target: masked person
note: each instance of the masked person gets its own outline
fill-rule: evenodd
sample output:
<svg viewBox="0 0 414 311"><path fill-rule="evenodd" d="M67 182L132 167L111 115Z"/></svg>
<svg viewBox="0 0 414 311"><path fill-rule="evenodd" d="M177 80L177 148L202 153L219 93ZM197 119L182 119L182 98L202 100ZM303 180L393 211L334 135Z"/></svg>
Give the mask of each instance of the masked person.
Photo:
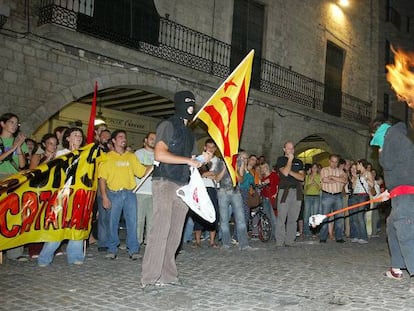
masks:
<svg viewBox="0 0 414 311"><path fill-rule="evenodd" d="M405 124L400 122L392 126L384 121L378 120L373 122L372 127L374 134L372 139L370 145L379 147L379 162L383 169L385 182L388 189L380 195L387 199L391 192L391 212L387 220L387 230L388 242L391 258L391 267L384 274L389 278L398 280L403 278L403 273L400 269L406 269L411 277L410 293L414 295L414 211L413 207L414 203L414 145L411 140L407 137L407 128ZM396 196L392 195L397 192L400 194Z"/></svg>
<svg viewBox="0 0 414 311"><path fill-rule="evenodd" d="M142 272L141 283L144 290L157 286L180 284L175 259L175 254L179 245L188 208L184 201L176 195L176 190L182 186L188 183L190 175L189 166L199 168L202 163L198 161L194 157L197 153L195 140L191 130L186 126L193 116L195 105L195 95L189 91L181 91L176 93L174 97L175 109L175 115L159 124L156 131L156 140L154 150L155 166L152 181L153 205L153 216L142 266Z"/></svg>

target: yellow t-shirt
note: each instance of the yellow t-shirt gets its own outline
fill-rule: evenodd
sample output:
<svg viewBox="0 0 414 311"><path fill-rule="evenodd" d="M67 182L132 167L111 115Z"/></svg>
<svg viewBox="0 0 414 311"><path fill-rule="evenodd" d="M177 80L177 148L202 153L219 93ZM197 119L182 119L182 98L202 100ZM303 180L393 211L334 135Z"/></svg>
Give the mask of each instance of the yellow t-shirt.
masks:
<svg viewBox="0 0 414 311"><path fill-rule="evenodd" d="M133 190L136 185L135 176L139 178L143 177L146 171L146 167L140 163L137 157L131 152L127 152L120 154L114 151L109 151L106 156L106 160L99 166L98 171L98 177L106 180L106 183L109 190L116 191L123 189Z"/></svg>
<svg viewBox="0 0 414 311"><path fill-rule="evenodd" d="M311 182L311 177L310 175L306 175L305 179L304 190L304 194L307 195L319 195L321 192L321 176L318 174L316 174Z"/></svg>

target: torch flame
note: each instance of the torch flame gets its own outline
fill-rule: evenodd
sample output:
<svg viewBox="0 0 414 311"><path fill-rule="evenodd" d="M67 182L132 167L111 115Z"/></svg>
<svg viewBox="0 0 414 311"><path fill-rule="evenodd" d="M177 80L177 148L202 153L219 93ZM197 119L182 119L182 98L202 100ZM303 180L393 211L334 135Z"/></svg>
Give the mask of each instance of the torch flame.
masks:
<svg viewBox="0 0 414 311"><path fill-rule="evenodd" d="M392 87L397 94L398 100L402 101L406 101L408 105L411 109L414 109L414 72L411 70L414 65L414 54L410 54L400 51L392 49L395 55L394 64L385 65L388 70L387 77L387 81L390 82Z"/></svg>

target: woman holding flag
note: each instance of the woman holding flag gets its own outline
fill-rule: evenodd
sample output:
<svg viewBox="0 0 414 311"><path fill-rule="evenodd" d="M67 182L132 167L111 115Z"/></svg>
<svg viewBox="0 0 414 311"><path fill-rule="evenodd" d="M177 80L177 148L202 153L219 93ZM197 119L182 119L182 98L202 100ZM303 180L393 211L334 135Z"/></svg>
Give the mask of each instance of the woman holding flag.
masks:
<svg viewBox="0 0 414 311"><path fill-rule="evenodd" d="M75 127L73 127L66 130L63 136L62 140L63 150L59 150L56 154L56 158L57 157L64 155L78 149L83 145L84 137L82 129ZM83 240L69 240L66 250L68 263L73 264L79 265L83 264L84 258L83 244ZM45 267L51 264L53 260L55 252L58 248L62 241L57 241L55 242L46 242L43 247L39 255L38 260L38 265L41 267Z"/></svg>

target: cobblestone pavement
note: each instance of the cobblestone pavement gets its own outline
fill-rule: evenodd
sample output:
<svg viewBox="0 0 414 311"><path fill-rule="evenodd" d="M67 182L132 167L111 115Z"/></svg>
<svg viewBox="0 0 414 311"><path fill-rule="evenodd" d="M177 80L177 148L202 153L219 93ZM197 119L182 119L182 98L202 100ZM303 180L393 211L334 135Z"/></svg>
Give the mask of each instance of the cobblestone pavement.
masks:
<svg viewBox="0 0 414 311"><path fill-rule="evenodd" d="M389 259L385 237L371 239L369 244L361 245L348 242L341 244L330 241L324 245L316 241L297 242L293 247L277 248L274 242L251 241L251 245L258 249L251 251L239 251L236 247L229 250L208 248L206 243L201 249L195 249L186 244L178 257L178 267L184 286L164 286L148 292L140 290L141 261L131 261L125 250L121 250L117 260L109 260L93 246L88 249L86 262L81 266L67 266L65 255L57 257L50 267L39 268L34 260L26 263L5 261L0 268L0 310L204 310L377 310L414 310L414 295L408 293L410 279L405 271L403 280L397 281L386 278L382 274L388 267Z"/></svg>

